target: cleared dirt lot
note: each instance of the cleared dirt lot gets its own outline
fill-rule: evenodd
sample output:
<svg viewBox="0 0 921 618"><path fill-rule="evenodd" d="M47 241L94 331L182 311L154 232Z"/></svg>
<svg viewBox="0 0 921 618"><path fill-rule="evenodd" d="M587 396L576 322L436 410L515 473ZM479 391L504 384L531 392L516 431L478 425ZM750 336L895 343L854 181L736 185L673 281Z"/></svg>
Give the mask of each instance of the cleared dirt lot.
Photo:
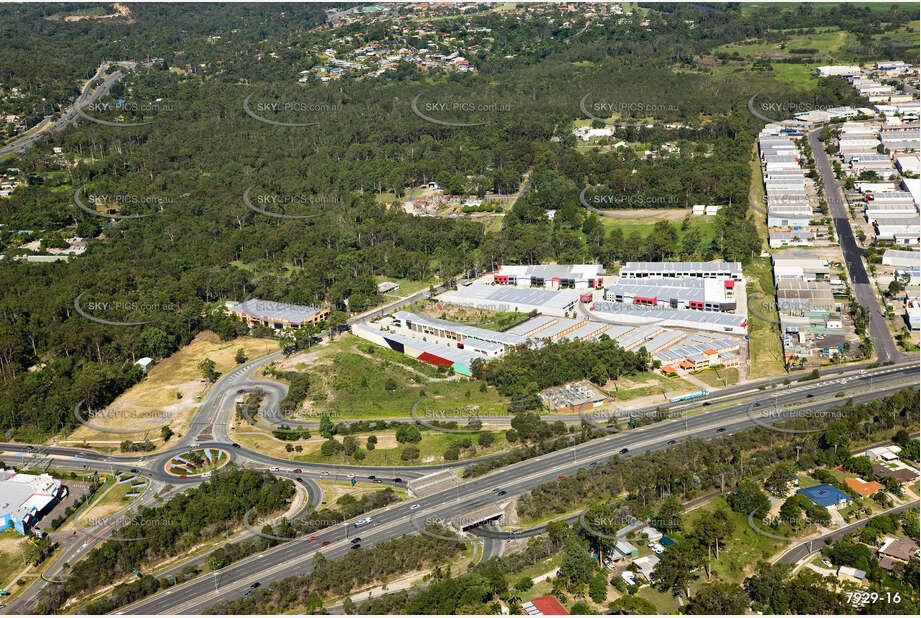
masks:
<svg viewBox="0 0 921 618"><path fill-rule="evenodd" d="M130 433L111 432L85 426L77 428L66 440L81 443L85 441L92 446L117 447L123 440L142 440L146 437L158 445L160 427L168 424L175 433L181 434L186 431L190 419L211 385L203 380L198 365L201 360L209 358L215 362L216 370L222 374L238 366L234 359L237 349L243 348L248 359L254 359L277 351L278 343L272 340L243 337L224 342L213 332L207 331L200 334L186 347L153 365L145 378L122 394L109 406L91 418L92 425L105 428L137 430ZM85 411L81 410L82 418L89 418Z"/></svg>

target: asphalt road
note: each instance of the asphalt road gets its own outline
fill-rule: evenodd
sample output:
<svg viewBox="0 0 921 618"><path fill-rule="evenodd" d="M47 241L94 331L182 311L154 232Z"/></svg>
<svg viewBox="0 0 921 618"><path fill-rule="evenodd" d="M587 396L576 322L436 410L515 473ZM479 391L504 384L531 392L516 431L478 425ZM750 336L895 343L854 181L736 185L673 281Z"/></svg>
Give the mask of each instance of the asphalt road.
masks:
<svg viewBox="0 0 921 618"><path fill-rule="evenodd" d="M94 102L109 91L112 85L124 76L122 72L118 71L107 76L99 87L91 89L92 82L102 77L105 71L112 63L106 63L101 64L94 76L85 83L83 89L72 105L65 110L61 117L56 120L51 116L46 117L37 125L24 133L8 145L0 147L0 157L17 153L24 153L37 141L43 138L48 130L59 131L63 129L79 117L79 110Z"/></svg>
<svg viewBox="0 0 921 618"><path fill-rule="evenodd" d="M360 530L363 547L420 530L430 521L445 520L529 491L541 483L555 480L558 474L569 475L628 449L626 455L667 448L669 439L679 441L690 437L711 438L741 430L763 421L751 403L742 403L680 419L676 419L617 434L501 468L487 475L468 480L459 487L415 500L419 510L412 510L408 501L372 513L373 524ZM238 597L254 582L266 583L292 575L310 573L314 553L320 550L328 558L340 557L350 552L348 540L358 534L351 521L317 532L315 540L297 539L231 565L213 575L205 576L175 587L163 594L144 600L122 609L122 613L198 613L217 602ZM911 367L891 375L889 379L877 378L872 391L853 396L856 401L873 399L897 391L904 384L916 385L916 368ZM857 376L844 386L838 379L809 383L809 390L817 400L844 390L868 388L867 378ZM804 402L803 386L776 394L778 406ZM814 409L826 409L844 401L834 398L828 402L814 405ZM507 491L506 497L497 496L495 489Z"/></svg>
<svg viewBox="0 0 921 618"><path fill-rule="evenodd" d="M864 519L829 533L803 543L790 550L781 556L777 561L780 563L794 563L811 553L820 549L830 540L835 541L865 526L870 519ZM915 501L910 503L896 507L885 512L885 514L892 513L899 513L919 505L919 501Z"/></svg>
<svg viewBox="0 0 921 618"><path fill-rule="evenodd" d="M591 457L598 461L647 436L662 435L659 448L664 447L665 433L677 431L679 435L714 435L716 424L724 423L729 433L732 421L741 428L755 424L754 399L771 400L777 406L804 401L810 392L816 398L850 388L872 388L874 394L861 397L876 397L887 390L892 379L916 378L917 364L864 369L860 366L845 366L825 373L821 380L794 384L765 391L753 390L750 384L721 391L706 412L617 434L540 458L519 463L466 483L460 488L418 500L420 510L408 513L406 503L386 509L374 517L373 534L364 541L363 546L424 528L424 516L445 519L467 512L496 500L495 494L485 492L483 484L501 483L509 495L524 493L540 483L589 463L586 458ZM254 382L253 371L277 357L277 353L248 363L224 375L213 387L193 418L191 429L169 450L151 455L126 457L102 454L80 448L37 446L38 455L28 453L22 444L0 444L0 449L22 452L10 462L44 461L48 455L64 455L51 461L53 467L71 469L135 470L161 484L168 482L181 488L199 483L200 479L179 479L165 472L164 467L170 458L191 448L195 442L201 447L221 447L231 453L232 460L241 465L272 467L278 466L282 475L301 478L305 484L312 484L311 479L347 479L349 474L360 476L381 475L380 467L294 463L242 448L231 448L227 429L239 390ZM293 568L303 568L304 540L290 542L264 553L266 563L254 557L229 566L218 577L217 592L222 599L238 595L230 583L262 573L267 576L289 574ZM194 580L139 603L140 613L167 611L176 605L195 602L203 591L181 592L197 585ZM329 557L345 554L349 547L341 541L352 532L351 521L316 534L313 550L325 540L332 542L323 552ZM394 485L393 477L414 478L441 469L445 466L411 466L388 469L387 484ZM698 401L673 405L671 412L699 408L704 404ZM195 606L199 610L215 602L215 597L207 597ZM294 561L281 571L271 571L272 565ZM77 559L82 553L78 552L68 558ZM414 516L412 521L406 522L407 514ZM319 501L314 491L311 502ZM301 469L300 473L292 472L295 466Z"/></svg>
<svg viewBox="0 0 921 618"><path fill-rule="evenodd" d="M838 239L858 302L869 311L869 334L880 362L884 362L901 358L890 333L864 265L861 259L863 253L856 241L842 196L842 191L833 171L823 144L819 139L820 129L808 133L808 140L816 162L817 170L823 181L826 199L830 209Z"/></svg>

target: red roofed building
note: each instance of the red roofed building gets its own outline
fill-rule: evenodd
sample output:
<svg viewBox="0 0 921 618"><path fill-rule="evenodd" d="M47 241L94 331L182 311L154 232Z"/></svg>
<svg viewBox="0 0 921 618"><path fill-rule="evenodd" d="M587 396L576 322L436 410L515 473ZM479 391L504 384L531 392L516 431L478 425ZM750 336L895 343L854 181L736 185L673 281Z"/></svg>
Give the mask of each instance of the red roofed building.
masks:
<svg viewBox="0 0 921 618"><path fill-rule="evenodd" d="M569 613L563 605L552 595L547 595L545 596L533 599L530 603L532 605L539 611L535 614L528 613L532 615L569 615ZM527 603L523 605L526 609Z"/></svg>
<svg viewBox="0 0 921 618"><path fill-rule="evenodd" d="M875 481L867 482L857 478L845 478L845 482L848 486L862 497L866 497L872 495L881 490L886 489L883 485Z"/></svg>

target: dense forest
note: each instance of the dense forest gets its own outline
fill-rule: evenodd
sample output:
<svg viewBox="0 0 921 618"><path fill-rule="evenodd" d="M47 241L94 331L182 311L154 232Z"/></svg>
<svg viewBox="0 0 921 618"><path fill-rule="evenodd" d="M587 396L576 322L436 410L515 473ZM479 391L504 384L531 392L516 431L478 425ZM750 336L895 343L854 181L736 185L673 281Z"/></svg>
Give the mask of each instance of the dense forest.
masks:
<svg viewBox="0 0 921 618"><path fill-rule="evenodd" d="M212 310L222 302L252 297L360 311L375 303L375 276L448 280L459 274L504 263L615 261L630 259L748 259L761 248L747 204L751 147L760 123L745 110L750 95L810 99L816 92L796 92L770 77L715 76L691 69L693 56L724 42L761 34L776 26L820 27L838 21L868 35L882 28L864 9L745 14L730 6L722 12L655 4L642 26L636 14L613 27L585 28L578 36L543 17L520 20L495 12L445 19L444 32L484 43L473 57L479 73L424 73L409 65L379 78L297 84L299 69L311 67L331 38L320 7L279 4L219 6L131 5L131 19L60 21L58 5L0 6L0 79L6 85L47 85L38 116L61 108L103 60L148 60L118 82L93 115L102 121L148 124L117 127L81 120L4 165L19 168L28 183L0 202L0 238L5 252L0 280L0 429L32 441L74 426L73 406L103 407L142 377L132 363L141 356L166 357L206 328L228 338L244 330ZM624 151L580 150L572 142L571 123L583 115L578 101L590 92L592 99L655 104L654 125L624 128L622 137L656 146L676 140L681 152L645 159ZM661 197L685 207L696 202L725 204L708 232L667 221L644 233L606 226L583 208L578 197L587 186L593 192L629 196L632 204L653 204ZM524 192L496 232L473 220L413 217L390 205L412 187L431 180L472 194ZM501 104L511 112L479 116L487 129L438 125L412 113L413 99ZM17 261L21 242L36 239L53 246L74 232L91 239L86 253L68 262L33 264ZM395 37L393 26L384 19L335 32L361 43ZM149 215L117 219L94 216L74 204L77 190L118 216ZM76 298L97 307L94 319L144 324L123 327L89 320L75 309ZM243 110L247 99L273 121L312 124L295 127L259 122ZM302 219L268 216L246 205L244 193L273 213ZM657 125L678 120L694 128L668 132ZM292 103L295 111L272 111L271 103ZM626 112L623 119L644 120L646 115ZM489 45L475 37L490 31ZM830 87L835 102L844 91ZM886 20L903 17L897 8Z"/></svg>

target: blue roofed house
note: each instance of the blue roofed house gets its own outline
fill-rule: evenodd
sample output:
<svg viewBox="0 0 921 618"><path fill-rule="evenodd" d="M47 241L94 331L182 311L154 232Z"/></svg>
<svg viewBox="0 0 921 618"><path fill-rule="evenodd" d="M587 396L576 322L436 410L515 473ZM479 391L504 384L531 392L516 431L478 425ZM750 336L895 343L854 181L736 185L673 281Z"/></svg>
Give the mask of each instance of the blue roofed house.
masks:
<svg viewBox="0 0 921 618"><path fill-rule="evenodd" d="M844 507L852 500L849 496L828 483L799 489L796 492L803 495L816 504L827 507Z"/></svg>

